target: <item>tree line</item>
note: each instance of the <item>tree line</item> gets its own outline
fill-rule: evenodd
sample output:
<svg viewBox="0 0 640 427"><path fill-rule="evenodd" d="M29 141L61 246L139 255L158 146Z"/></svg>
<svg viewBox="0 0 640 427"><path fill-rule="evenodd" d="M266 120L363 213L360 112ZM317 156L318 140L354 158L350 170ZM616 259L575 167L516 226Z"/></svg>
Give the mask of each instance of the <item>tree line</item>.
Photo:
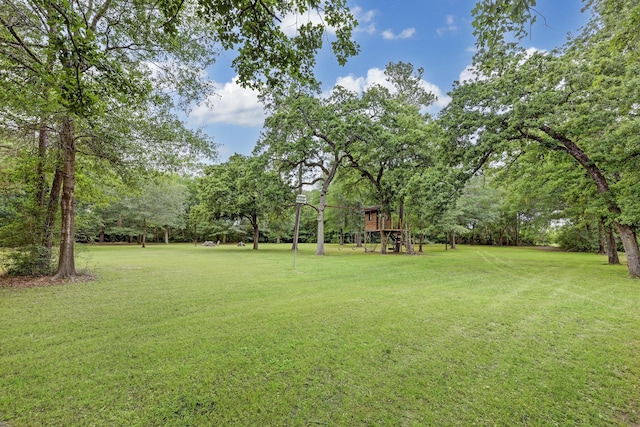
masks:
<svg viewBox="0 0 640 427"><path fill-rule="evenodd" d="M346 234L357 242L362 232L362 207L378 205L383 216L394 217L413 233L403 237L408 253L420 249L424 240L442 241L455 248L456 242L505 245L560 243L565 249L607 252L610 263L618 263L617 249L624 248L631 277L640 277L640 252L636 234L639 223L639 104L637 32L633 30L640 7L633 1L594 0L586 3L593 15L589 23L563 46L551 52L525 50L518 42L538 15L534 0L483 0L474 9L477 43L472 80L454 82L450 104L434 117L424 111L436 99L422 84L423 70L405 62L389 63L385 70L386 82L358 93L336 86L329 95L321 94L313 75L314 55L321 47L323 27L303 26L297 39L283 36L274 18L300 7L321 9L339 29L333 50L341 62L358 51L350 35L355 21L343 2L175 2L121 12L127 1L107 2L86 7L51 1L12 0L0 8L0 59L5 76L0 91L6 106L2 113L3 201L0 234L3 246L21 247L36 271L49 269L54 239L60 241L57 275L64 278L73 274L73 243L83 229L88 239L145 240L151 228L157 240L210 238L232 236L252 241L256 250L260 241L287 238L294 226L295 194L308 193L310 202L302 210L304 235L316 242L316 254L323 255L326 237L343 242ZM187 130L173 114L177 99L186 104L208 92L197 71L213 60L213 46L239 50L235 65L243 83L261 88L270 112L252 156L235 155L223 163L203 166L196 163L215 154L215 147L203 134ZM136 23L142 18L155 24L141 34ZM121 13L131 13L130 19L115 19ZM194 67L171 67L178 62Z"/></svg>

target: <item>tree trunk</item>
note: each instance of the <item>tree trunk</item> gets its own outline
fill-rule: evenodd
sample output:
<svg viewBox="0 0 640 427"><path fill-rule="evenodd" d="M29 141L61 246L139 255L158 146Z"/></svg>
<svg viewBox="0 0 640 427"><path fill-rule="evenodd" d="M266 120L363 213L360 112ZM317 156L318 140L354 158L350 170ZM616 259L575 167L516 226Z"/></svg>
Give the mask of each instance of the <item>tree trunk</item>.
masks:
<svg viewBox="0 0 640 427"><path fill-rule="evenodd" d="M408 227L405 233L403 230L404 243L406 250L406 254L409 255L413 255L417 254L413 247L411 233L409 228Z"/></svg>
<svg viewBox="0 0 640 427"><path fill-rule="evenodd" d="M164 229L164 242L165 244L169 244L169 226L165 226Z"/></svg>
<svg viewBox="0 0 640 427"><path fill-rule="evenodd" d="M627 260L628 269L631 276L635 278L640 277L640 251L638 247L637 239L635 231L629 226L625 224L622 224L616 221L615 224L617 231L624 247Z"/></svg>
<svg viewBox="0 0 640 427"><path fill-rule="evenodd" d="M386 254L387 252L387 248L389 237L389 236L386 231L382 230L381 231L381 254Z"/></svg>
<svg viewBox="0 0 640 427"><path fill-rule="evenodd" d="M325 251L324 238L324 209L322 200L321 199L320 205L317 212L317 246L316 255L324 255Z"/></svg>
<svg viewBox="0 0 640 427"><path fill-rule="evenodd" d="M74 201L75 179L75 145L74 124L71 117L66 117L63 121L60 137L63 153L61 212L62 216L60 249L58 267L54 279L63 279L74 278L76 274L74 258L75 227L74 220Z"/></svg>
<svg viewBox="0 0 640 427"><path fill-rule="evenodd" d="M452 230L449 235L450 239L449 244L450 244L450 248L453 250L457 249L456 244L455 233L456 232Z"/></svg>
<svg viewBox="0 0 640 427"><path fill-rule="evenodd" d="M56 215L60 201L60 194L62 183L62 171L57 163L55 170L48 199L47 198L46 179L44 165L48 147L48 131L44 123L42 123L39 132L39 146L38 148L39 156L37 168L38 180L38 188L37 203L40 209L38 216L42 219L41 228L40 244L46 249L40 252L39 267L39 271L45 272L50 270L54 235L53 237Z"/></svg>
<svg viewBox="0 0 640 427"><path fill-rule="evenodd" d="M607 253L607 234L605 229L604 220L603 218L600 218L598 222L598 229L599 245L599 249L598 254L601 255L606 255Z"/></svg>
<svg viewBox="0 0 640 427"><path fill-rule="evenodd" d="M326 198L328 186L330 180L328 177L324 182L321 190L319 204L317 210L317 246L316 255L324 255L325 251L324 238L325 238L324 221L324 213L326 206Z"/></svg>
<svg viewBox="0 0 640 427"><path fill-rule="evenodd" d="M418 252L421 253L423 252L423 245L424 237L424 233L420 233L419 242L419 248Z"/></svg>
<svg viewBox="0 0 640 427"><path fill-rule="evenodd" d="M606 247L608 258L608 263L611 265L619 265L620 263L619 257L618 255L617 246L613 232L612 226L605 226L606 243Z"/></svg>
<svg viewBox="0 0 640 427"><path fill-rule="evenodd" d="M298 248L299 228L300 224L301 210L301 205L296 203L296 215L294 229L294 236L292 244L292 250L297 250ZM302 164L300 164L298 172L298 195L301 195L303 190L302 183L302 179L303 173Z"/></svg>
<svg viewBox="0 0 640 427"><path fill-rule="evenodd" d="M259 225L257 215L253 215L251 219L251 224L253 228L253 250L258 250L259 242Z"/></svg>
<svg viewBox="0 0 640 427"><path fill-rule="evenodd" d="M383 231L385 227L386 221L386 215L383 210L380 210L379 224L378 228L382 231L380 231L381 243L381 254L386 254L387 252L388 236L387 236L385 231Z"/></svg>
<svg viewBox="0 0 640 427"><path fill-rule="evenodd" d="M198 241L197 224L194 222L193 234L194 246L197 246Z"/></svg>
<svg viewBox="0 0 640 427"><path fill-rule="evenodd" d="M40 123L40 127L38 133L38 157L36 169L37 181L37 189L36 202L38 206L44 209L47 189L46 188L46 181L45 164L48 146L48 130L44 120Z"/></svg>
<svg viewBox="0 0 640 427"><path fill-rule="evenodd" d="M144 217L143 222L143 231L140 241L141 239L141 246L142 248L146 248L146 242L147 228L147 224L146 217Z"/></svg>
<svg viewBox="0 0 640 427"><path fill-rule="evenodd" d="M50 269L51 257L54 241L54 232L56 216L60 202L60 196L63 178L63 173L60 167L56 167L52 183L43 224L42 237L42 246L47 249L43 253L45 254L46 258L40 260L43 267Z"/></svg>
<svg viewBox="0 0 640 427"><path fill-rule="evenodd" d="M362 234L359 230L357 233L356 232L354 238L356 245L356 247L361 247L363 246L362 239Z"/></svg>

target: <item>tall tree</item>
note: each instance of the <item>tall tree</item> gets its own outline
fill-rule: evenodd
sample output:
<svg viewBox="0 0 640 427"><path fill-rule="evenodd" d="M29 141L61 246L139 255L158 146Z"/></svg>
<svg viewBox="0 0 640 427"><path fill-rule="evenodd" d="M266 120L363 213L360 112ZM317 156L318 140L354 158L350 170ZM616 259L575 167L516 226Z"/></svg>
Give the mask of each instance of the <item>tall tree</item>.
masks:
<svg viewBox="0 0 640 427"><path fill-rule="evenodd" d="M10 121L32 116L38 128L45 129L48 121L57 124L62 162L60 173L62 184L62 233L57 278L73 277L75 164L78 145L94 127L96 122L117 111L128 110L121 117L141 119L151 104L170 101L165 91L173 89L187 101L196 99L209 88L200 78L202 69L214 59L218 42L225 49L237 49L238 55L234 63L243 84L278 84L280 76L290 75L307 83L314 82L312 74L315 54L322 46L325 24L305 23L298 28L296 37L288 37L279 22L285 14L316 10L322 12L326 23L336 29L336 38L332 46L340 62L358 51L350 38L354 20L343 0L311 1L263 1L259 2L202 0L198 2L177 0L159 2L122 0L105 0L85 3L54 0L5 0L0 7L0 62L3 72L0 96L19 92L20 87L30 87L33 93L22 98L37 101L12 104ZM93 140L97 153L106 152L115 138L102 136ZM44 132L42 148L47 139Z"/></svg>
<svg viewBox="0 0 640 427"><path fill-rule="evenodd" d="M583 35L573 40L565 51L553 54L539 53L529 54L514 46L502 51L500 68L495 68L491 75L456 85L453 94L453 101L444 111L442 121L448 133L453 163L466 164L469 171L492 159L504 162L516 157L533 145L565 154L589 177L602 204L606 207L607 217L615 226L626 252L630 276L640 277L640 255L636 235L637 226L640 222L631 200L638 198L638 150L633 129L638 129L638 62L627 60L628 53L609 50L610 34L605 27L587 29Z"/></svg>
<svg viewBox="0 0 640 427"><path fill-rule="evenodd" d="M354 137L354 142L351 146L348 155L348 165L355 170L371 185L373 200L381 206L383 214L389 216L394 208L398 208L399 222L403 222L404 190L411 177L416 171L433 165L433 157L430 146L429 116L422 114L421 109L435 101L435 96L426 90L422 84L423 68L414 69L413 65L400 62L388 64L385 70L388 86L375 85L364 92L355 104L349 105L351 117L349 124ZM386 251L386 237L383 235L382 252ZM407 239L404 244L410 249L410 243Z"/></svg>
<svg viewBox="0 0 640 427"><path fill-rule="evenodd" d="M20 105L12 104L5 120L20 125L13 117L34 117L40 132L39 156L48 148L59 149L61 162L55 174L54 184L61 182L61 204L62 220L59 261L56 277L67 278L75 276L74 253L74 213L76 158L81 146L100 154L106 146L105 139L91 137L96 122L108 115L126 109L128 117L149 109L149 105L170 99L154 91L153 80L167 82L168 73L161 71L152 77L149 62L182 59L187 66L171 75L185 77L178 82L191 81L198 74L196 64L207 63L211 57L207 51L211 46L204 42L197 43L189 42L194 35L202 34L203 26L183 26L180 34L157 30L163 26L178 30L178 22L171 24L174 13L166 3L161 6L133 4L127 1L110 1L79 3L48 0L43 1L7 0L0 9L0 53L7 78L2 80L2 94L15 92L16 84L26 81L30 83L21 99L27 101ZM47 136L41 131L45 127L56 130L59 145L50 147L46 144ZM183 94L186 87L179 83L174 87ZM52 185L51 196L58 190ZM115 143L115 138L108 138L109 143Z"/></svg>
<svg viewBox="0 0 640 427"><path fill-rule="evenodd" d="M266 120L264 135L256 148L258 152L262 151L280 166L281 170L289 171L294 174L298 171L307 171L301 175L310 177L307 181L302 180L301 185L318 185L320 193L318 204L313 206L317 213L317 244L316 255L324 255L325 231L325 212L329 188L348 154L349 146L353 143L344 106L353 99L353 95L338 87L329 98L320 99L307 95L294 95L282 101L273 115Z"/></svg>

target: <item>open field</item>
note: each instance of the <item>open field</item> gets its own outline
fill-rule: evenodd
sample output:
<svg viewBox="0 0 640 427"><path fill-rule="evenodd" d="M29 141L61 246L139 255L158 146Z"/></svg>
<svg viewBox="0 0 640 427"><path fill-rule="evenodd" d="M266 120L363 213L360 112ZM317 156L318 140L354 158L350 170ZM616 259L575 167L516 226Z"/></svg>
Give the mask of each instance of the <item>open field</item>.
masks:
<svg viewBox="0 0 640 427"><path fill-rule="evenodd" d="M97 274L94 282L28 289L0 289L0 426L363 426L527 425L639 426L640 422L640 281L628 279L625 266L606 266L606 257L512 248L462 247L454 252L430 245L422 256L368 254L329 245L327 257L314 257L314 245L302 245L293 270L293 253L284 245L261 245L259 251L231 246L208 248L194 245L89 247L82 250L77 265Z"/></svg>

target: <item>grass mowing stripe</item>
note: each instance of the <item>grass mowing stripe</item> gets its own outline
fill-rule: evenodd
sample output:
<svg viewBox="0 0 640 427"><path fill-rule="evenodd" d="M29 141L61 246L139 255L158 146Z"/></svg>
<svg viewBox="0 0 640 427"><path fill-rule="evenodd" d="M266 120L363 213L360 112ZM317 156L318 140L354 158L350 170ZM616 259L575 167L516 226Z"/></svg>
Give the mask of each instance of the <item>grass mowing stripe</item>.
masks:
<svg viewBox="0 0 640 427"><path fill-rule="evenodd" d="M625 267L611 267L596 255L552 253L531 249L463 247L454 252L430 245L422 256L366 254L329 245L326 257L315 257L312 245L302 245L294 271L292 251L285 245L262 245L258 252L231 246L207 248L188 245L150 246L143 250L138 247L91 247L82 252L83 262L99 275L95 282L36 289L0 290L0 421L12 425L440 425L632 425L639 423L640 284L627 278Z"/></svg>

